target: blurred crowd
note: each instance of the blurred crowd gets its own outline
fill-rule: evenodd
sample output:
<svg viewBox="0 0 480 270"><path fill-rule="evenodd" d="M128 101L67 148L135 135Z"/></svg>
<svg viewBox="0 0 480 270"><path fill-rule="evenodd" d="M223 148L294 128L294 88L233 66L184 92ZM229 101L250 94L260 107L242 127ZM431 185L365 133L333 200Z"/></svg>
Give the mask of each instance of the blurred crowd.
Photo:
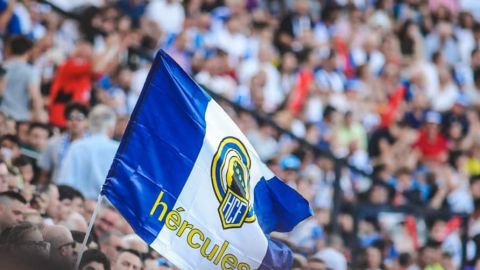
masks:
<svg viewBox="0 0 480 270"><path fill-rule="evenodd" d="M0 0L0 269L68 269L73 267L95 206L95 202L149 70L151 57L160 49L165 50L203 87L254 113L220 103L248 137L260 156L277 175L308 199L315 215L301 224L291 233L272 235L290 246L294 252L294 269L325 270L367 269L372 270L480 270L480 0L83 0L49 0L56 8L40 0ZM99 213L80 265L81 270L176 269L139 239L115 209L105 203ZM290 135L280 132L277 126L288 131L331 156L311 150ZM336 177L339 182L339 198L334 197ZM335 161L348 165L336 170Z"/></svg>

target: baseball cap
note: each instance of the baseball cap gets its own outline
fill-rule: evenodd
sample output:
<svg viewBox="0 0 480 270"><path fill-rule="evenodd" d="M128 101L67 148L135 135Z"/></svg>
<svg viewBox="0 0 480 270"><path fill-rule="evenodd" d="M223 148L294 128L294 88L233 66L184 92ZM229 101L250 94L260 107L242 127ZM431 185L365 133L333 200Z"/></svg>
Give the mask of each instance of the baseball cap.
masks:
<svg viewBox="0 0 480 270"><path fill-rule="evenodd" d="M301 162L299 158L294 155L289 155L287 156L286 156L280 160L280 168L285 170L288 169L292 170L296 170L300 169L300 166Z"/></svg>

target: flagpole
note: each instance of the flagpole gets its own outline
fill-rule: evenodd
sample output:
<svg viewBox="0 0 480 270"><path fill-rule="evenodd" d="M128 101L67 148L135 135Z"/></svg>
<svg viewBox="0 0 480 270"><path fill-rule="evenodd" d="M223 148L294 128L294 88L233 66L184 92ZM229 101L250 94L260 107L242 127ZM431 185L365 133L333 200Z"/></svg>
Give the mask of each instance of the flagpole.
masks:
<svg viewBox="0 0 480 270"><path fill-rule="evenodd" d="M104 198L102 195L98 195L97 202L94 211L90 220L89 223L84 239L79 252L75 266L74 270L79 270L80 263L84 252L86 249L87 242L90 235L98 213L101 210Z"/></svg>

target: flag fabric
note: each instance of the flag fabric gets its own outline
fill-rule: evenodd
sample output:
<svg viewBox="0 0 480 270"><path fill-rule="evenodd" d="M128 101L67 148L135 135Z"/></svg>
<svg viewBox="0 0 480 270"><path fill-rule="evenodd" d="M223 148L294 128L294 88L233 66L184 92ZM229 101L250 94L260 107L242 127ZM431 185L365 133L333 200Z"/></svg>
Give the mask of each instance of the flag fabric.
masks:
<svg viewBox="0 0 480 270"><path fill-rule="evenodd" d="M151 247L182 269L290 269L292 258L291 251L282 243L272 240L268 235L271 231L288 232L299 222L311 215L311 211L306 200L276 177L260 160L256 152L245 136L218 104L213 100L164 52L160 50L154 61L141 94L102 190L102 194L119 210L140 237L144 239Z"/></svg>

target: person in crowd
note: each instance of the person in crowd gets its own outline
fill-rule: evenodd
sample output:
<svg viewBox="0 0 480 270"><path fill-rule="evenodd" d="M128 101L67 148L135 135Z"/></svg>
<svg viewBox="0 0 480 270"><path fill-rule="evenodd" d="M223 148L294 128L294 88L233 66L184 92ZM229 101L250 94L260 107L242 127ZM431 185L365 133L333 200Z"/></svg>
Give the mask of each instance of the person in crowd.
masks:
<svg viewBox="0 0 480 270"><path fill-rule="evenodd" d="M84 137L86 132L88 111L88 108L84 105L80 103L71 103L66 106L64 114L67 121L67 131L62 135L53 137L49 140L46 147L39 158L37 164L41 171L41 173L39 181L44 184L51 182L56 183L59 181L58 176L63 159L68 149L73 142Z"/></svg>
<svg viewBox="0 0 480 270"><path fill-rule="evenodd" d="M328 269L325 263L322 259L314 257L310 257L307 262L307 267L303 269L312 270L326 270Z"/></svg>
<svg viewBox="0 0 480 270"><path fill-rule="evenodd" d="M120 220L120 216L118 212L112 207L110 206L104 205L100 211L96 220L95 221L94 228L93 230L97 237L101 237L104 234L117 228L118 220Z"/></svg>
<svg viewBox="0 0 480 270"><path fill-rule="evenodd" d="M84 210L83 208L84 202L84 198L82 194L77 190L69 186L61 185L58 186L60 205L60 218L65 221L72 213L76 213L82 215Z"/></svg>
<svg viewBox="0 0 480 270"><path fill-rule="evenodd" d="M192 1L160 0L81 1L53 0L49 2L68 12L61 13L40 1L22 1L0 0L0 217L0 235L18 250L27 243L40 248L50 245L48 258L41 254L25 260L0 243L0 269L68 269L73 267L72 258L78 256L89 221L95 211L97 197L151 67L151 59L160 48L171 55L190 76L221 97L219 103L249 139L260 157L278 177L305 197L315 210L314 216L282 236L294 253L293 269L333 269L438 270L479 268L480 251L480 4L473 0L452 1L386 0L273 1L257 0ZM118 269L173 270L174 266L141 241L116 209L102 203L93 227L81 269ZM462 254L462 241L467 244L468 253ZM38 228L50 234L39 237Z"/></svg>
<svg viewBox="0 0 480 270"><path fill-rule="evenodd" d="M35 171L33 162L28 158L25 156L20 156L20 157L14 160L12 165L19 169L24 185L30 185L30 187L33 187L33 183L36 179Z"/></svg>
<svg viewBox="0 0 480 270"><path fill-rule="evenodd" d="M91 45L87 40L82 40L78 42L71 56L60 65L51 86L50 93L49 119L51 124L62 128L66 126L66 119L64 114L65 106L71 102L87 103L90 97L92 89L92 79L96 78L113 60L118 49L114 42L119 42L118 37L107 40L109 41L109 48L113 46L115 47L95 56Z"/></svg>
<svg viewBox="0 0 480 270"><path fill-rule="evenodd" d="M45 226L43 229L43 237L46 242L50 243L50 257L59 264L63 265L67 268L71 268L74 264L74 252L75 242L73 239L72 233L65 227L60 225L53 225L49 226Z"/></svg>
<svg viewBox="0 0 480 270"><path fill-rule="evenodd" d="M425 124L423 130L419 134L418 138L415 144L415 148L419 150L420 154L420 159L426 162L432 161L435 162L439 162L446 161L447 157L447 141L444 135L440 132L441 114L432 111L427 113L425 117Z"/></svg>
<svg viewBox="0 0 480 270"><path fill-rule="evenodd" d="M51 184L43 187L39 187L39 191L40 195L44 194L43 198L45 198L44 204L45 212L44 214L46 219L45 220L47 224L52 225L61 221L60 218L60 213L59 209L60 207L59 194L58 187L55 185Z"/></svg>
<svg viewBox="0 0 480 270"><path fill-rule="evenodd" d="M19 253L18 250L6 250L0 247L0 269L21 270L66 270L63 266L57 264L48 258L41 254L32 254L27 257L26 258L25 253Z"/></svg>
<svg viewBox="0 0 480 270"><path fill-rule="evenodd" d="M75 245L73 253L73 256L76 263L77 260L79 255L83 249L83 242L86 236L86 233L82 231L74 230L70 229ZM98 245L94 240L91 234L88 238L87 240L85 248L98 250Z"/></svg>
<svg viewBox="0 0 480 270"><path fill-rule="evenodd" d="M317 252L314 256L318 259L324 262L327 267L331 269L346 270L347 268L347 261L345 257L342 252L343 246L342 241L340 237L336 235L331 235L327 241L328 243L326 247Z"/></svg>
<svg viewBox="0 0 480 270"><path fill-rule="evenodd" d="M0 157L1 155L3 161L6 162L11 162L16 159L22 156L21 150L20 147L20 142L17 136L16 136L12 134L6 134L0 138Z"/></svg>
<svg viewBox="0 0 480 270"><path fill-rule="evenodd" d="M82 259L79 266L79 270L110 270L110 262L106 256L106 255L101 252L101 251L94 249L89 249L83 253Z"/></svg>
<svg viewBox="0 0 480 270"><path fill-rule="evenodd" d="M8 168L5 162L0 162L0 192L5 192L9 190L8 181Z"/></svg>
<svg viewBox="0 0 480 270"><path fill-rule="evenodd" d="M135 250L131 250L125 249L127 250L122 250L119 252L117 257L112 267L112 270L141 270L143 266L142 261L141 255L136 251Z"/></svg>
<svg viewBox="0 0 480 270"><path fill-rule="evenodd" d="M5 248L17 251L22 251L28 254L43 254L47 257L50 253L50 245L48 242L44 241L43 236L39 228L33 224L28 222L24 222L8 228L2 231L0 235L0 246L3 246Z"/></svg>
<svg viewBox="0 0 480 270"><path fill-rule="evenodd" d="M440 242L433 240L429 240L431 241L427 242L420 252L420 265L425 269L444 269L442 265L442 256L441 243L438 243Z"/></svg>
<svg viewBox="0 0 480 270"><path fill-rule="evenodd" d="M118 254L118 252L122 247L122 238L123 234L120 232L113 230L109 230L107 231L106 231L102 234L101 235L98 240L99 244L99 248L107 257L110 261L114 261Z"/></svg>
<svg viewBox="0 0 480 270"><path fill-rule="evenodd" d="M116 115L110 108L104 105L98 105L92 109L89 115L89 130L92 135L74 142L68 150L62 163L59 175L59 183L71 186L79 190L88 199L95 199L99 193L119 144L112 139L114 132L116 121Z"/></svg>
<svg viewBox="0 0 480 270"><path fill-rule="evenodd" d="M131 250L135 250L136 251L141 255L143 255L148 254L149 248L148 246L138 235L134 234L129 234L124 236L123 236L121 240L121 244L123 249Z"/></svg>
<svg viewBox="0 0 480 270"><path fill-rule="evenodd" d="M283 175L280 176L283 181L284 181L289 185L293 187L296 185L296 181L298 180L299 176L299 172L301 164L300 160L297 156L293 155L288 155L280 160L279 166L282 170Z"/></svg>
<svg viewBox="0 0 480 270"><path fill-rule="evenodd" d="M23 214L26 208L26 204L27 202L23 196L18 193L10 191L7 191L0 193L0 232L4 230L9 227L13 227L13 226L17 225L23 221Z"/></svg>
<svg viewBox="0 0 480 270"><path fill-rule="evenodd" d="M29 125L28 134L28 139L24 146L21 149L22 154L30 158L35 164L35 166L40 155L46 146L48 139L50 135L50 129L48 125L42 123L34 122Z"/></svg>
<svg viewBox="0 0 480 270"><path fill-rule="evenodd" d="M299 51L302 49L302 45L299 39L310 32L314 26L314 22L309 12L310 6L309 1L300 0L295 2L295 10L281 19L281 25L277 34L278 35L277 40L278 46L281 51L288 51L290 50Z"/></svg>
<svg viewBox="0 0 480 270"><path fill-rule="evenodd" d="M17 121L45 120L45 112L43 109L43 103L40 88L40 80L38 72L29 62L30 53L33 47L33 42L24 36L13 36L8 40L9 59L3 64L6 70L5 81L5 87L2 94L2 102L0 106L0 110ZM32 109L29 108L32 103Z"/></svg>

